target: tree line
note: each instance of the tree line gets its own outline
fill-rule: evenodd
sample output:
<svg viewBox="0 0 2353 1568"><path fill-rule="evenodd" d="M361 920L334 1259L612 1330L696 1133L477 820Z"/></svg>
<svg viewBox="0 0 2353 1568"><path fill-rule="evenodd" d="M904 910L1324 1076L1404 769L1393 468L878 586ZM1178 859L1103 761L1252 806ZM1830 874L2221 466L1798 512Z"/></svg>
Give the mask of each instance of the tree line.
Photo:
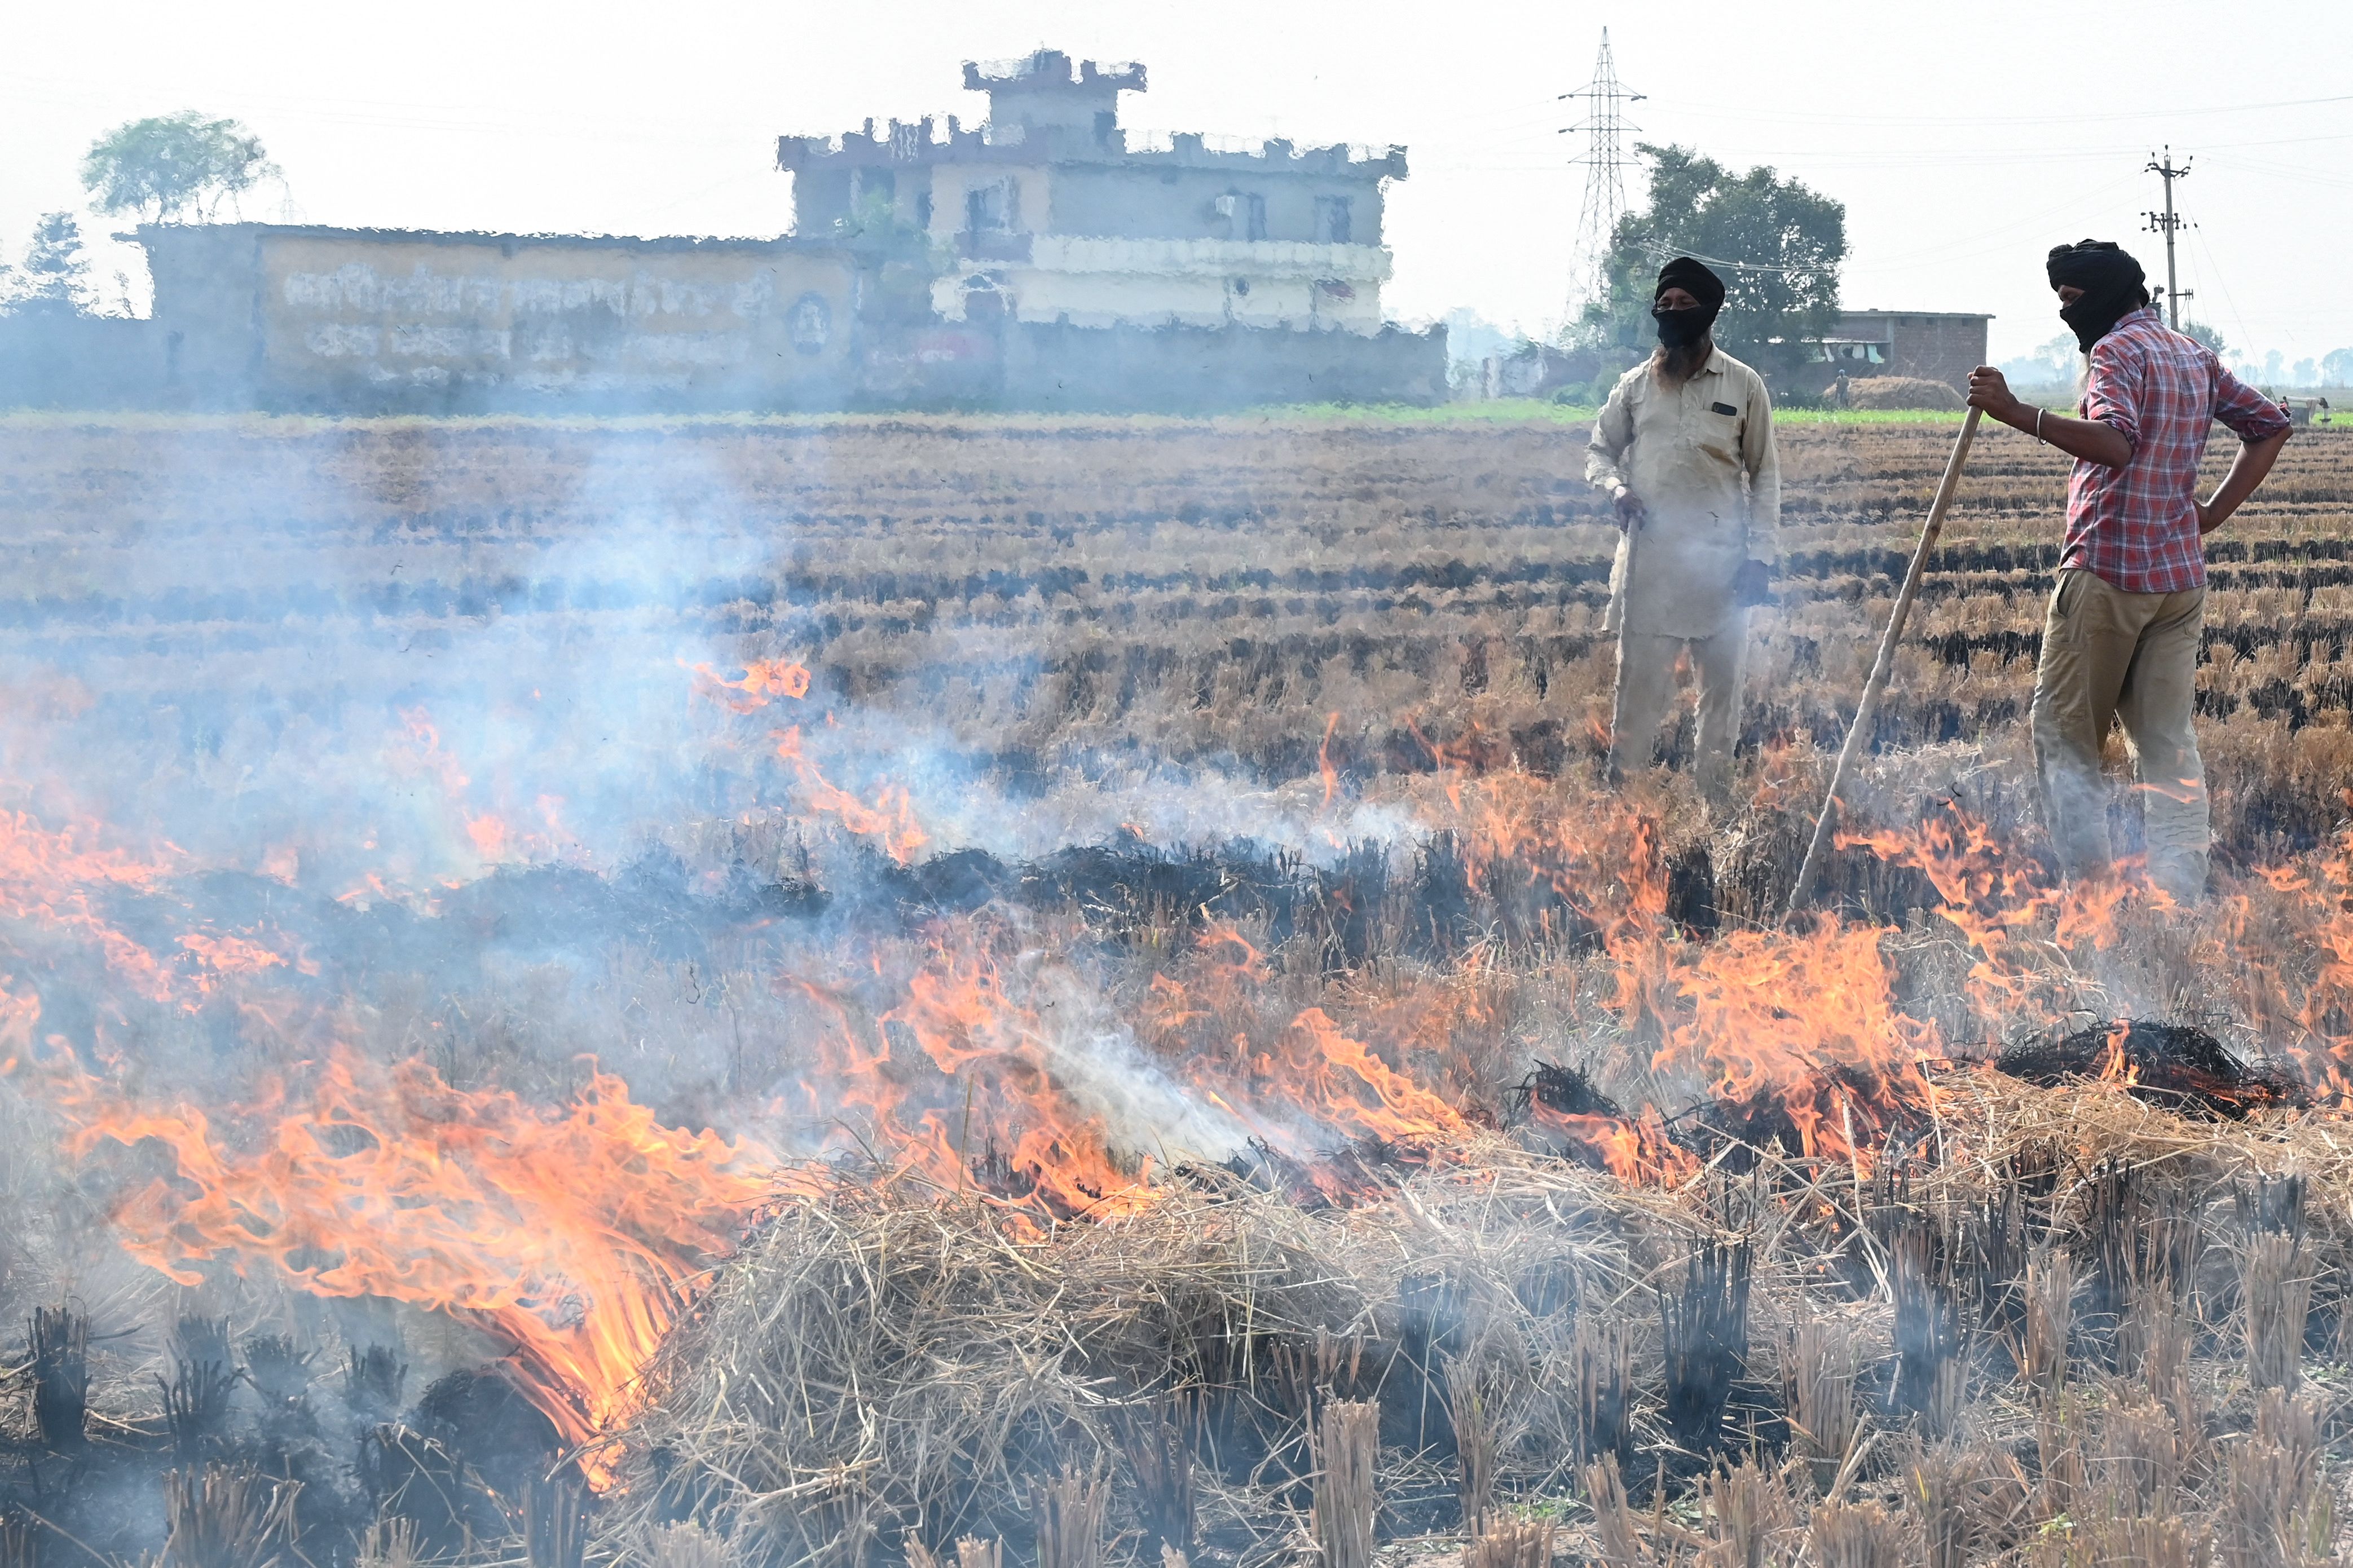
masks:
<svg viewBox="0 0 2353 1568"><path fill-rule="evenodd" d="M257 135L235 120L209 118L191 110L125 122L95 140L82 160L79 176L96 211L108 216L136 216L142 222L212 221L223 207L266 181L283 178ZM14 312L90 312L98 305L85 239L78 218L59 210L39 217L19 266L0 262L0 308Z"/></svg>

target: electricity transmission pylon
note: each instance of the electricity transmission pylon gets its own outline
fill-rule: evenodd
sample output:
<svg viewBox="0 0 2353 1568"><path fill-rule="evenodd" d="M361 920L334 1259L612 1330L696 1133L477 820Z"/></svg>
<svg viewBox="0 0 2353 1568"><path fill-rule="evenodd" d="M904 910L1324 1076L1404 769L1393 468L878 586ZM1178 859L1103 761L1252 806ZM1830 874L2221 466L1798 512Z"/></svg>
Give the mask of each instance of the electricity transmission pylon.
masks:
<svg viewBox="0 0 2353 1568"><path fill-rule="evenodd" d="M1626 90L1617 79L1607 27L1602 32L1593 79L1583 87L1560 96L1562 101L1579 99L1587 105L1584 120L1561 132L1582 137L1579 153L1570 163L1587 169L1587 179L1567 292L1566 322L1573 324L1584 302L1607 297L1606 262L1618 221L1626 210L1623 174L1625 132L1641 129L1624 121L1622 105L1641 100L1644 95Z"/></svg>

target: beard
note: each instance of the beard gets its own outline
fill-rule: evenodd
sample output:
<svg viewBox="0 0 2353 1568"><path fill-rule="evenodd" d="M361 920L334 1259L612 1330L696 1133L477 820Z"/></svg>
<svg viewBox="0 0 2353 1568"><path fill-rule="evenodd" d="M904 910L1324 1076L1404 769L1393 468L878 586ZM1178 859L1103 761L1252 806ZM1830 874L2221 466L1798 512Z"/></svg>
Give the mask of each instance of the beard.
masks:
<svg viewBox="0 0 2353 1568"><path fill-rule="evenodd" d="M1660 344L1654 353L1654 362L1662 378L1674 384L1687 381L1704 368L1715 347L1711 334L1704 333L1691 342L1673 346Z"/></svg>

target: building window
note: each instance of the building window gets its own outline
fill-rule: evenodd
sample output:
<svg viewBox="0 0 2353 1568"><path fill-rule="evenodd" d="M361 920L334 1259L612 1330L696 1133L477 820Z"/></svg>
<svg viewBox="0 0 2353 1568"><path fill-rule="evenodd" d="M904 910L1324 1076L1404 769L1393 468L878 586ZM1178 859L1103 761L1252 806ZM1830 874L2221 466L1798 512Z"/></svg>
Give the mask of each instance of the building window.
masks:
<svg viewBox="0 0 2353 1568"><path fill-rule="evenodd" d="M1811 356L1816 363L1830 363L1843 367L1885 364L1890 357L1890 345L1882 342L1847 340L1827 340L1816 345Z"/></svg>
<svg viewBox="0 0 2353 1568"><path fill-rule="evenodd" d="M914 204L915 223L917 227L927 230L931 227L933 216L933 195L927 190L918 192Z"/></svg>
<svg viewBox="0 0 2353 1568"><path fill-rule="evenodd" d="M1315 238L1318 243L1344 245L1352 243L1352 200L1347 197L1318 197L1315 201Z"/></svg>
<svg viewBox="0 0 2353 1568"><path fill-rule="evenodd" d="M1108 148L1112 143L1117 124L1116 111L1112 110L1096 111L1094 118L1094 134L1097 146Z"/></svg>
<svg viewBox="0 0 2353 1568"><path fill-rule="evenodd" d="M1018 227L1018 184L1010 178L968 188L965 194L966 230L974 234L1011 232Z"/></svg>
<svg viewBox="0 0 2353 1568"><path fill-rule="evenodd" d="M1223 224L1226 238L1261 242L1268 237L1265 199L1262 195L1229 192L1217 197L1213 205L1215 217Z"/></svg>

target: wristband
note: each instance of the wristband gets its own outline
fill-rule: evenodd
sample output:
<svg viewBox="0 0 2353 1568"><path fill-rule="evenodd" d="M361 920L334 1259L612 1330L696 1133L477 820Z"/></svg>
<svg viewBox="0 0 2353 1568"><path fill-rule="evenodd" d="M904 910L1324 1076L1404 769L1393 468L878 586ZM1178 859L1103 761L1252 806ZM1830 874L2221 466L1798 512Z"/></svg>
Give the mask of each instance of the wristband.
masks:
<svg viewBox="0 0 2353 1568"><path fill-rule="evenodd" d="M2039 443L2047 444L2042 434L2042 427L2043 418L2046 412L2044 408L2038 406L2036 413L2035 429L2034 433Z"/></svg>

